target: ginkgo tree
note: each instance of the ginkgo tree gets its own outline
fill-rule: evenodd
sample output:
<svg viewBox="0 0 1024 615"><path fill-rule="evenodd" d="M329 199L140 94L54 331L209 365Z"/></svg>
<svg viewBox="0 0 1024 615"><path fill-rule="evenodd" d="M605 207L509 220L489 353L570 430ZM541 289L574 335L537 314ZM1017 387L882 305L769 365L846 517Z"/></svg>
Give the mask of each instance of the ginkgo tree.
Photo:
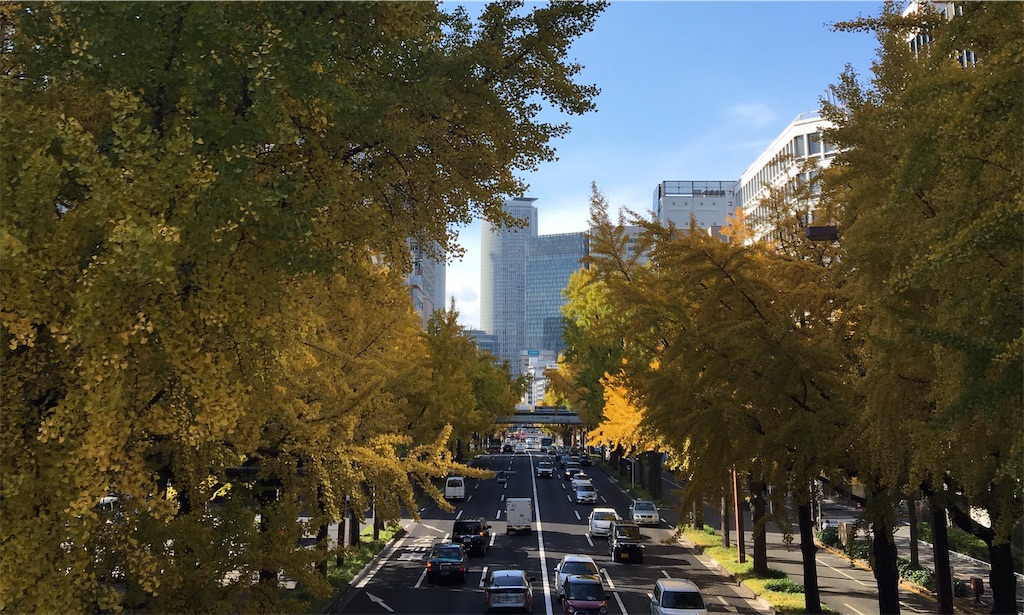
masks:
<svg viewBox="0 0 1024 615"><path fill-rule="evenodd" d="M418 330L401 280L409 265L408 239L458 257L457 226L480 217L504 225L503 195L523 193L516 172L554 157L550 142L570 127L541 120L539 100L568 115L592 111L597 88L575 82L581 67L567 60L568 45L591 28L604 3L558 3L528 9L516 2L488 5L474 22L464 10L430 3L125 3L6 3L2 8L0 139L0 343L3 347L0 516L4 529L0 602L17 611L111 611L126 607L170 611L283 610L275 578L280 570L318 590L310 564L327 558L325 541L307 554L296 539L338 517L344 496L362 510L372 501L392 519L409 496L409 476L428 480L453 468L447 440L461 417L428 433L406 426L428 405L472 406L422 394L431 349ZM505 395L499 385L481 393L486 408ZM110 494L118 497L112 514L96 506Z"/></svg>
<svg viewBox="0 0 1024 615"><path fill-rule="evenodd" d="M868 460L892 490L925 490L932 506L941 609L953 609L943 538L947 509L955 523L984 541L990 549L993 612L1016 611L1010 532L1022 515L1024 392L1021 378L1024 263L1020 240L1024 233L1024 122L1019 111L1024 102L1020 24L1024 18L1024 6L1018 3L958 3L955 15L940 15L923 2L919 11L904 16L890 6L881 16L837 24L840 29L873 31L881 49L868 83L850 68L844 74L823 114L836 125L825 137L841 148L826 178L823 200L840 214L842 259L857 310L858 332L864 338L863 419L857 426L873 453ZM906 42L920 33L929 41L915 52ZM907 467L909 477L892 470Z"/></svg>

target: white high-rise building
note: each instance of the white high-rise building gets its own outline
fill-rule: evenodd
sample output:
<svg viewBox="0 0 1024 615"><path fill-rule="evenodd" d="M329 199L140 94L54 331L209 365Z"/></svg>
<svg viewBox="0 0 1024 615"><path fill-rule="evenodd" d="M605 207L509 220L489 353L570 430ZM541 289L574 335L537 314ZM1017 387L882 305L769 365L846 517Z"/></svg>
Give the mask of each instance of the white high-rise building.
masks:
<svg viewBox="0 0 1024 615"><path fill-rule="evenodd" d="M655 190L653 212L656 219L663 224L673 223L680 230L689 230L692 217L698 228L706 230L725 227L727 216L734 213L739 204L735 194L736 180L711 180L709 181L662 181Z"/></svg>
<svg viewBox="0 0 1024 615"><path fill-rule="evenodd" d="M495 337L498 359L510 361L514 377L519 375L519 351L525 348L526 323L525 316L526 258L530 242L537 235L538 221L537 209L533 204L537 198L515 198L506 201L504 205L507 212L525 222L522 228L497 228L484 221L481 230L482 259L481 264L481 329Z"/></svg>
<svg viewBox="0 0 1024 615"><path fill-rule="evenodd" d="M791 182L809 182L818 171L804 171L803 166L807 160L814 161L819 169L827 167L836 153L835 148L822 140L821 131L833 125L815 112L802 114L792 121L772 143L742 174L736 185L737 202L742 208L755 238L760 239L771 231L766 209L761 205L761 201L768 193L770 187L782 187Z"/></svg>
<svg viewBox="0 0 1024 615"><path fill-rule="evenodd" d="M435 310L448 308L445 301L446 268L444 263L439 261L427 250L414 241L410 240L409 245L413 262L413 271L407 276L406 281L414 307L419 315L424 328Z"/></svg>

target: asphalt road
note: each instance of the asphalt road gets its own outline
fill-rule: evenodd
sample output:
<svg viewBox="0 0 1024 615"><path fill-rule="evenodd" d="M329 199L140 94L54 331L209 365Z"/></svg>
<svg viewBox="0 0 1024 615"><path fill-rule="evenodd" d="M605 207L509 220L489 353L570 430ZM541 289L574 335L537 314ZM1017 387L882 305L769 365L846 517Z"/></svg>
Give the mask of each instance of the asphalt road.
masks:
<svg viewBox="0 0 1024 615"><path fill-rule="evenodd" d="M447 513L433 506L421 511L421 523L406 521L407 534L384 553L379 563L348 594L337 613L352 614L398 613L411 614L483 613L483 579L489 569L521 568L534 578L534 613L562 613L552 583L553 569L565 554L576 553L591 555L599 566L606 588L615 591L609 602L609 613L649 613L649 595L657 577L688 578L700 586L713 612L752 613L766 612L726 575L673 540L672 515L667 512L659 527L642 527L646 546L643 564L615 563L609 559L606 539L589 537L587 519L592 506L573 503L568 483L560 478L535 478L532 465L542 456L534 454L492 455L479 458L481 467L509 472L507 482L467 479L467 501L457 503L455 513ZM432 544L449 539L455 518L482 516L490 521L494 537L487 555L470 557L466 584L429 585L424 578L425 557ZM532 533L505 535L504 504L505 497L533 497L537 515ZM597 467L585 467L599 492L599 506L611 506L624 516L630 500L626 492Z"/></svg>

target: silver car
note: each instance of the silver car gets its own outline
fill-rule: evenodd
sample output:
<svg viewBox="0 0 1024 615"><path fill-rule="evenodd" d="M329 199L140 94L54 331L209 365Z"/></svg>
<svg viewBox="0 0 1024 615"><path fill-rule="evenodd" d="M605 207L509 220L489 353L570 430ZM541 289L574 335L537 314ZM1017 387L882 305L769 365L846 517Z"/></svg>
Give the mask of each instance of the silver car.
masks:
<svg viewBox="0 0 1024 615"><path fill-rule="evenodd" d="M589 517L589 531L592 536L607 536L612 521L621 519L613 508L601 507L599 508L594 508Z"/></svg>
<svg viewBox="0 0 1024 615"><path fill-rule="evenodd" d="M626 519L634 522L638 525L659 525L660 521L660 513L656 506L652 501L646 500L634 500L630 506L627 514Z"/></svg>
<svg viewBox="0 0 1024 615"><path fill-rule="evenodd" d="M569 576L576 575L598 575L599 573L597 565L591 556L583 554L568 554L563 557L558 566L554 568L554 575L552 580L558 595L558 601L562 600L564 589L564 582Z"/></svg>
<svg viewBox="0 0 1024 615"><path fill-rule="evenodd" d="M520 609L532 614L534 601L532 583L536 579L532 577L528 578L522 569L502 569L490 572L485 583L484 604L484 612L489 613L496 609Z"/></svg>
<svg viewBox="0 0 1024 615"><path fill-rule="evenodd" d="M651 595L651 604L650 611L651 615L707 615L708 610L701 593L697 586L689 580L677 579L659 579L656 583Z"/></svg>

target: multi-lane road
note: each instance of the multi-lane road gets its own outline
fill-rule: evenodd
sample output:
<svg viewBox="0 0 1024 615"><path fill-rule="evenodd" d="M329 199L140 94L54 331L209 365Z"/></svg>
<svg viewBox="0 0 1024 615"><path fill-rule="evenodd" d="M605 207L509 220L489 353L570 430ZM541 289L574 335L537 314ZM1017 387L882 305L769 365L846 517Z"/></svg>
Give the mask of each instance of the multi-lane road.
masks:
<svg viewBox="0 0 1024 615"><path fill-rule="evenodd" d="M614 563L609 558L606 539L589 537L587 519L592 506L575 504L568 483L560 478L535 478L533 467L543 456L533 453L492 455L479 458L478 466L507 472L507 481L467 479L467 498L451 514L432 506L421 512L421 523L406 522L407 533L387 550L376 565L352 588L338 605L337 613L352 614L394 613L421 614L483 613L483 579L489 569L521 568L534 578L534 613L562 613L562 606L557 600L552 581L554 568L565 554L575 553L591 555L599 566L606 589L613 590L608 613L649 613L650 593L657 578L667 577L692 579L701 588L710 607L717 612L761 613L757 603L742 597L732 579L708 565L673 539L674 529L666 519L657 527L643 527L646 549L643 564ZM463 585L429 585L424 576L426 555L432 545L449 539L455 518L486 517L492 526L493 539L487 555L468 558L469 577ZM504 499L508 497L530 497L535 501L536 517L532 533L506 536ZM611 506L624 516L631 500L624 490L597 467L584 467L598 489L600 506Z"/></svg>

